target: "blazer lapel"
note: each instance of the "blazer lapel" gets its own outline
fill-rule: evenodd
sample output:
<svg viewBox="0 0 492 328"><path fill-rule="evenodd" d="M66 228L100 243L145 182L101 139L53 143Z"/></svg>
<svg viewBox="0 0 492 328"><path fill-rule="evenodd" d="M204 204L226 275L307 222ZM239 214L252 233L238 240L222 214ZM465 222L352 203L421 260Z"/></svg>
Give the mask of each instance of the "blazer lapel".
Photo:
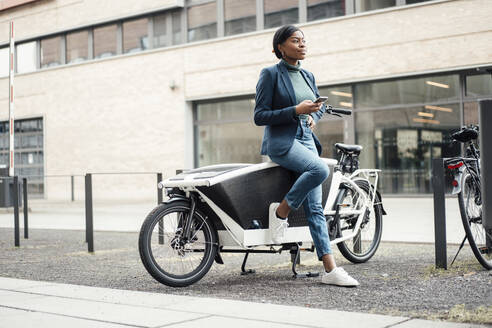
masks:
<svg viewBox="0 0 492 328"><path fill-rule="evenodd" d="M278 64L278 65L281 78L288 92L292 105L296 105L295 93L293 87L292 83L289 76L288 75L287 68L281 63Z"/></svg>
<svg viewBox="0 0 492 328"><path fill-rule="evenodd" d="M314 95L316 96L316 93L315 88L311 80L307 75L304 70L300 69L302 70L300 71L303 77L309 86L312 90Z"/></svg>

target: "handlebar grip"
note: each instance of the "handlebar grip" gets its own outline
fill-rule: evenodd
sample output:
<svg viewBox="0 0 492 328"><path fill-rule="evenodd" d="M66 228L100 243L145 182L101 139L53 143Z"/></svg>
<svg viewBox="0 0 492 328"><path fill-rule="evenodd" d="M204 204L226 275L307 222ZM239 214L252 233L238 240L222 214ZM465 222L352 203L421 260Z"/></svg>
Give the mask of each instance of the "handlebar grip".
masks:
<svg viewBox="0 0 492 328"><path fill-rule="evenodd" d="M350 115L352 114L352 110L350 110L339 108L334 108L332 107L330 108L332 113L340 114L345 115Z"/></svg>

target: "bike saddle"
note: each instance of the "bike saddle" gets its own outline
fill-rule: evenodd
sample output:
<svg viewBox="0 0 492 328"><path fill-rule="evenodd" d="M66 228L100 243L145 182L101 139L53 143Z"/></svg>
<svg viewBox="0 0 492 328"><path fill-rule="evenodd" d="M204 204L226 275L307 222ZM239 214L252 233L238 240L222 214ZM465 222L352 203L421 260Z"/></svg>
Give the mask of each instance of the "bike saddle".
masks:
<svg viewBox="0 0 492 328"><path fill-rule="evenodd" d="M452 138L460 142L467 142L478 138L478 132L473 128L463 128L463 129L452 134Z"/></svg>
<svg viewBox="0 0 492 328"><path fill-rule="evenodd" d="M335 146L338 149L346 153L358 155L361 151L364 148L360 145L351 145L340 143L336 143Z"/></svg>

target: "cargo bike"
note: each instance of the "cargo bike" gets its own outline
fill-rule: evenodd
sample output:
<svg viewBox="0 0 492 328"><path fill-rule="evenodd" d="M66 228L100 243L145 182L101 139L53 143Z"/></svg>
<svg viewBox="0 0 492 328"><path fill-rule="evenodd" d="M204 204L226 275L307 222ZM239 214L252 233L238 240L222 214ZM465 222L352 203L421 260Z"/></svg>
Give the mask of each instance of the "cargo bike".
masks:
<svg viewBox="0 0 492 328"><path fill-rule="evenodd" d="M151 211L143 223L139 237L139 250L142 263L153 278L166 285L174 287L188 286L200 280L209 270L213 263L223 264L222 253L232 252L245 254L241 269L243 274L255 272L245 268L249 253L280 253L286 250L293 254L292 269L295 277L314 277L320 273L298 273L295 267L301 251L315 251L306 218L302 206L289 214L289 224L282 244L275 244L270 237L269 223L269 204L281 201L297 178L296 173L286 170L272 161L256 164L231 164L213 165L185 171L159 183L159 187L165 190L166 200ZM336 245L345 258L354 263L365 263L374 255L380 243L382 231L382 217L385 213L380 193L377 189L379 169L360 169L358 159L362 146L338 143L334 144L340 155L340 160L322 158L330 168L331 175L322 184L322 202L331 244ZM351 114L351 111L328 107L327 114Z"/></svg>

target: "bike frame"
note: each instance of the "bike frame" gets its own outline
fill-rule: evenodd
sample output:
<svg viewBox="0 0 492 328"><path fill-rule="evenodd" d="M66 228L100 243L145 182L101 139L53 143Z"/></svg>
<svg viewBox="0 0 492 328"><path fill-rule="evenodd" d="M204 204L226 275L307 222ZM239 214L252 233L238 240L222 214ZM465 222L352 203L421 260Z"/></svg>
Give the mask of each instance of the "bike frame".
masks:
<svg viewBox="0 0 492 328"><path fill-rule="evenodd" d="M209 179L197 179L197 175L191 176L179 181L168 179L160 183L159 187L177 187L186 193L186 197L191 198L193 194L198 195L194 201L203 201L212 209L220 220L226 230L218 230L219 244L222 247L249 249L260 246L273 246L274 244L270 237L270 229L244 229L230 216L196 187L201 186L209 186L239 175L277 166L274 162L268 162L248 166L235 171L225 173ZM357 219L354 232L331 241L332 245L336 244L355 237L359 230L366 212L374 205L379 170L373 169L360 169L349 175L335 170L324 210L324 215L341 218L357 215ZM284 243L299 243L312 244L311 234L308 225L288 228L285 234ZM335 204L340 197L340 193L344 191L344 186L355 190L359 195L357 202L353 208L339 210L339 204ZM372 197L366 197L365 192L356 184L359 179L367 182L371 189ZM336 160L330 159L323 159L327 164L336 165Z"/></svg>

